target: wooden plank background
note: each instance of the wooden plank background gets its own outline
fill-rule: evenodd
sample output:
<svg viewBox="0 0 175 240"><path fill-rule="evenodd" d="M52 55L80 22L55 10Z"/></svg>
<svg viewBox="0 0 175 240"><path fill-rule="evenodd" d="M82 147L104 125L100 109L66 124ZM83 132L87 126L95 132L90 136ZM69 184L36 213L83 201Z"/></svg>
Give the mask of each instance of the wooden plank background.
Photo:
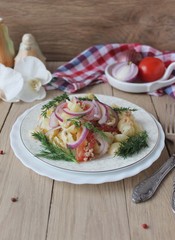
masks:
<svg viewBox="0 0 175 240"><path fill-rule="evenodd" d="M113 43L127 43L136 42L153 46L161 50L175 50L175 33L174 29L175 25L175 4L174 0L98 0L23 0L7 1L0 0L0 15L8 26L11 38L13 39L17 51L23 34L28 33L32 33L36 38L48 61L67 61L74 57L82 51L94 44Z"/></svg>

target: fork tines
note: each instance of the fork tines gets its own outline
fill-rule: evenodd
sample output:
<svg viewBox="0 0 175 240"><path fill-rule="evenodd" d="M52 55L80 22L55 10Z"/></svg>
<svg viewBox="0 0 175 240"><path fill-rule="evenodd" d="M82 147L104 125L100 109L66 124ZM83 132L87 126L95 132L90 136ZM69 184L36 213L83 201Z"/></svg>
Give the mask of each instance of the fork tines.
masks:
<svg viewBox="0 0 175 240"><path fill-rule="evenodd" d="M166 103L165 116L165 132L168 136L168 134L171 135L175 135L175 104L169 103L167 105Z"/></svg>

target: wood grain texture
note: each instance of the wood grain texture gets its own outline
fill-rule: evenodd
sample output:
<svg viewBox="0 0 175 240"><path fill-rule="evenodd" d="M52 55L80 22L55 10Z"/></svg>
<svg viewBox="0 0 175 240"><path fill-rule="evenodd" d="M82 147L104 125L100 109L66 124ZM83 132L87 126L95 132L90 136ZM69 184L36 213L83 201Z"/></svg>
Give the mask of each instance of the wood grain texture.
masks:
<svg viewBox="0 0 175 240"><path fill-rule="evenodd" d="M28 0L4 1L0 0L0 13L9 28L10 34L15 44L16 51L17 51L23 34L28 33L32 33L36 38L41 48L48 60L66 61L69 60L90 46L97 44L116 43L126 43L137 42L155 47L161 50L175 50L174 44L175 34L174 30L175 20L174 9L175 11L175 4L173 0L155 0L151 1L145 0L117 0L96 0L92 1L78 0L53 0L49 1L43 0Z"/></svg>
<svg viewBox="0 0 175 240"><path fill-rule="evenodd" d="M10 146L9 135L12 126L17 117L30 107L39 102L27 103L20 102L12 104L12 107L7 103L0 101L1 119L0 146L6 153L0 156L0 224L1 240L63 240L107 240L112 240L116 239L125 240L146 240L150 239L159 240L174 240L174 230L175 218L170 205L172 189L173 171L168 175L163 182L152 199L142 204L134 204L131 199L133 188L142 180L153 173L169 156L168 151L172 152L173 150L168 142L161 155L155 163L151 166L135 176L117 182L94 185L75 185L62 182L58 182L37 174L23 165L14 155ZM79 93L88 92L115 96L137 104L155 116L164 128L165 119L164 116L164 109L166 102L174 102L169 96L155 97L144 94L136 94L126 93L113 88L107 84L99 84L82 89ZM47 91L47 99L62 93L61 91ZM48 63L47 67L52 71L62 63L55 62L53 63ZM144 223L148 224L150 228L145 230L140 226ZM12 197L18 197L18 201L14 203L11 200Z"/></svg>

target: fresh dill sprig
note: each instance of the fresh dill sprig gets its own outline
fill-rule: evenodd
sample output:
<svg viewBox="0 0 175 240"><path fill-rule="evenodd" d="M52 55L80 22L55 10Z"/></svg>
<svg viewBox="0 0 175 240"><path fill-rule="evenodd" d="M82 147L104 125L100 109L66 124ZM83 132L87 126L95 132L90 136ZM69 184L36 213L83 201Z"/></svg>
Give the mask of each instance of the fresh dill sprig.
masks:
<svg viewBox="0 0 175 240"><path fill-rule="evenodd" d="M111 109L113 109L113 110L119 113L121 113L127 111L137 111L137 109L128 107L115 107Z"/></svg>
<svg viewBox="0 0 175 240"><path fill-rule="evenodd" d="M83 116L79 116L77 117L76 117L68 119L68 121L72 121L70 122L75 125L77 127L81 127L82 125L86 127L86 128L92 132L96 133L98 134L106 140L108 140L108 138L106 134L102 131L96 127L90 122L84 122L80 120Z"/></svg>
<svg viewBox="0 0 175 240"><path fill-rule="evenodd" d="M130 157L131 156L139 152L144 148L148 147L148 142L147 144L148 139L148 135L146 131L143 131L135 135L130 137L121 143L121 144L118 150L115 154L116 155L120 156L124 158Z"/></svg>
<svg viewBox="0 0 175 240"><path fill-rule="evenodd" d="M67 121L69 121L77 127L81 127L82 123L80 120L84 115L80 115L82 116L79 116L67 119Z"/></svg>
<svg viewBox="0 0 175 240"><path fill-rule="evenodd" d="M108 140L108 138L106 134L102 131L93 125L92 123L88 122L84 122L83 124L86 128L92 132L99 134L104 140Z"/></svg>
<svg viewBox="0 0 175 240"><path fill-rule="evenodd" d="M92 97L84 96L86 97L78 97L78 99L84 101L88 101L97 100L98 102L98 98L94 95L90 96Z"/></svg>
<svg viewBox="0 0 175 240"><path fill-rule="evenodd" d="M49 101L48 103L42 106L41 111L42 116L47 117L47 110L51 108L51 107L55 107L61 102L67 99L68 100L70 100L67 94L68 93L65 93L60 96L58 96Z"/></svg>
<svg viewBox="0 0 175 240"><path fill-rule="evenodd" d="M56 145L52 143L44 133L40 132L33 132L32 135L35 139L39 140L42 145L43 149L43 150L39 151L41 152L36 155L39 157L44 157L48 159L57 160L63 160L73 162L77 162L73 152L68 148L69 149L65 149Z"/></svg>
<svg viewBox="0 0 175 240"><path fill-rule="evenodd" d="M83 101L91 101L94 100L88 97L78 97L78 100Z"/></svg>

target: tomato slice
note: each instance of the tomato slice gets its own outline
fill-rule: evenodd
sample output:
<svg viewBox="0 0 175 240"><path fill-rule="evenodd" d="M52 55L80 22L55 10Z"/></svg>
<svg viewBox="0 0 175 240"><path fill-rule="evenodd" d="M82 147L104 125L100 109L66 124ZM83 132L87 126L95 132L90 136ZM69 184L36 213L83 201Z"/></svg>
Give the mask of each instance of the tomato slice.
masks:
<svg viewBox="0 0 175 240"><path fill-rule="evenodd" d="M139 74L142 81L147 82L151 82L155 81L159 79L164 75L165 71L165 66L162 60L159 59L154 57L144 57L139 64Z"/></svg>
<svg viewBox="0 0 175 240"><path fill-rule="evenodd" d="M116 126L115 127L104 124L100 126L99 129L105 132L112 132L113 133L114 132L119 133L119 132Z"/></svg>
<svg viewBox="0 0 175 240"><path fill-rule="evenodd" d="M90 160L93 156L93 152L96 141L93 133L91 132L89 132L86 138L76 149L76 160L79 162L86 161ZM92 153L90 154L88 154L90 149L91 151L92 149Z"/></svg>

